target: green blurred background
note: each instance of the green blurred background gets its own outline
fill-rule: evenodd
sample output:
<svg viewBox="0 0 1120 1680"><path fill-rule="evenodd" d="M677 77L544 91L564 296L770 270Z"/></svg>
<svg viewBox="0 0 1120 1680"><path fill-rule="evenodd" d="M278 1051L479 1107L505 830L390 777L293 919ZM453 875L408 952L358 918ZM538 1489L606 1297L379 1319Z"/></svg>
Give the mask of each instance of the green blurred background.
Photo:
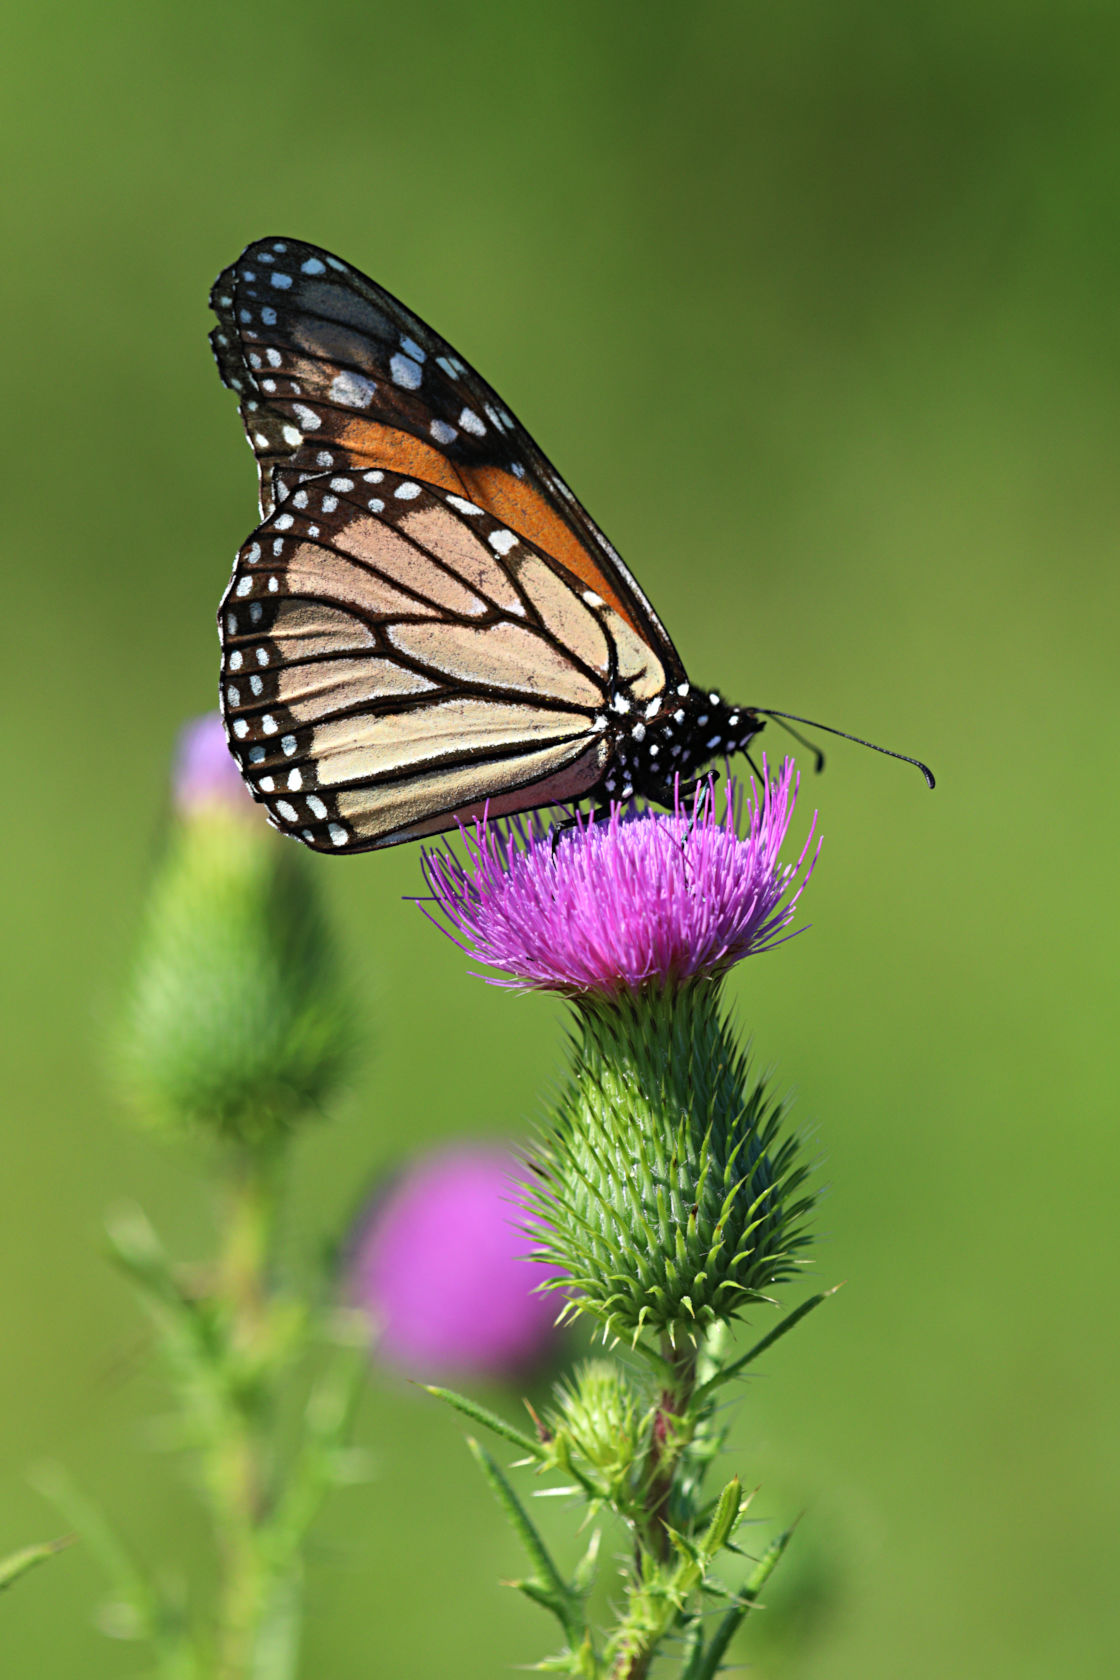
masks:
<svg viewBox="0 0 1120 1680"><path fill-rule="evenodd" d="M4 1135L0 1182L0 1554L57 1529L27 1467L60 1460L147 1556L197 1572L204 1538L176 1465L149 1448L148 1421L162 1403L133 1301L101 1255L104 1209L137 1198L183 1256L211 1241L207 1185L192 1152L128 1129L104 1083L100 1047L164 819L166 757L180 721L215 702L215 605L254 510L251 460L206 348L208 283L251 237L289 233L333 247L408 300L499 387L630 560L698 678L927 757L941 784L840 742L807 797L819 805L826 851L805 905L813 932L738 973L740 1014L814 1129L826 1186L815 1280L848 1286L772 1357L738 1418L734 1464L772 1518L806 1512L775 1612L739 1649L756 1673L809 1680L1114 1674L1117 1607L1115 936L1117 533L1120 528L1120 15L1110 2L810 0L762 4L382 4L79 5L62 0L8 15L3 206L5 887ZM404 901L420 880L414 848L350 861L318 860L367 1017L372 1046L357 1091L299 1150L289 1235L294 1254L328 1242L373 1174L426 1140L521 1130L559 1062L559 1011L483 987ZM482 1679L547 1649L546 1620L495 1582L521 1565L447 1413L379 1378L361 1418L378 1477L329 1506L310 1561L307 1675ZM81 1547L24 1582L0 1603L0 1665L12 1676L138 1676L143 1654L94 1631L101 1578ZM800 1585L812 1611L787 1639L780 1598Z"/></svg>

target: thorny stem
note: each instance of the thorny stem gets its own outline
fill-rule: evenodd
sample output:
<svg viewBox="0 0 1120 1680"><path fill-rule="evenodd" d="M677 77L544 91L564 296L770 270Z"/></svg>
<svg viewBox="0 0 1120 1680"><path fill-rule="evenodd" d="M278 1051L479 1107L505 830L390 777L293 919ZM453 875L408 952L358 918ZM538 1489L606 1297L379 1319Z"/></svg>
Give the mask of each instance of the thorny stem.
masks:
<svg viewBox="0 0 1120 1680"><path fill-rule="evenodd" d="M668 1561L672 1548L667 1530L678 1468L687 1442L680 1434L678 1421L686 1412L696 1383L697 1351L691 1344L673 1345L666 1340L661 1347L662 1356L672 1369L674 1378L664 1381L655 1412L645 1470L645 1519L635 1538L634 1572L636 1585L643 1580L645 1559L648 1554L658 1565ZM609 1680L646 1680L656 1647L636 1636L619 1655Z"/></svg>

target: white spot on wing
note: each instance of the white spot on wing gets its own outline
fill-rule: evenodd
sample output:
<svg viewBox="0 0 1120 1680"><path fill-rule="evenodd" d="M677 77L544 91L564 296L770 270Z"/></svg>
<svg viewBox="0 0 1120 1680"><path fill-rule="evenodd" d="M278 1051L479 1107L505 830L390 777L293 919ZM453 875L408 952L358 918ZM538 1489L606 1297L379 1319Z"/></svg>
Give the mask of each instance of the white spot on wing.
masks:
<svg viewBox="0 0 1120 1680"><path fill-rule="evenodd" d="M512 548L517 545L519 538L512 532L507 529L502 528L491 533L488 539L490 546L503 556L508 554Z"/></svg>
<svg viewBox="0 0 1120 1680"><path fill-rule="evenodd" d="M347 370L335 376L330 386L328 394L333 401L352 408L364 408L370 405L376 392L376 384L367 377L352 370Z"/></svg>
<svg viewBox="0 0 1120 1680"><path fill-rule="evenodd" d="M449 494L446 498L448 504L467 516L477 516L482 514L484 510L471 502L454 494Z"/></svg>
<svg viewBox="0 0 1120 1680"><path fill-rule="evenodd" d="M422 382L422 367L409 356L398 353L390 360L390 371L393 382L404 389L417 390Z"/></svg>
<svg viewBox="0 0 1120 1680"><path fill-rule="evenodd" d="M417 484L410 481L406 481L398 485L394 493L395 497L399 499L411 500L421 495L421 487Z"/></svg>
<svg viewBox="0 0 1120 1680"><path fill-rule="evenodd" d="M282 436L284 441L293 449L299 446L303 440L303 434L296 428L287 424L282 427Z"/></svg>
<svg viewBox="0 0 1120 1680"><path fill-rule="evenodd" d="M435 419L430 424L430 433L437 443L447 445L454 441L458 434L457 429L443 420Z"/></svg>
<svg viewBox="0 0 1120 1680"><path fill-rule="evenodd" d="M314 430L319 429L322 423L321 418L305 405L298 403L292 405L296 416L305 430Z"/></svg>
<svg viewBox="0 0 1120 1680"><path fill-rule="evenodd" d="M312 257L301 264L301 271L306 274L311 275L318 275L325 272L325 266L318 258Z"/></svg>
<svg viewBox="0 0 1120 1680"><path fill-rule="evenodd" d="M331 823L328 830L332 843L336 846L341 847L347 843L347 837L346 830L339 824L335 823Z"/></svg>
<svg viewBox="0 0 1120 1680"><path fill-rule="evenodd" d="M468 407L464 407L459 416L459 423L460 427L478 437L484 436L486 432L485 424L473 410Z"/></svg>

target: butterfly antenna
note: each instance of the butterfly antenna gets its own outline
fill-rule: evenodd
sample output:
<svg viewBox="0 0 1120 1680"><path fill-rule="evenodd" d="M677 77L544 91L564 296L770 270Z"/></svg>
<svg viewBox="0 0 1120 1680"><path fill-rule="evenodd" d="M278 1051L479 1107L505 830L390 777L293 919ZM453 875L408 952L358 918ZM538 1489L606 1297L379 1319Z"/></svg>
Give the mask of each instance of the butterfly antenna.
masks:
<svg viewBox="0 0 1120 1680"><path fill-rule="evenodd" d="M932 790L936 785L934 774L923 762L913 757L884 748L863 738L855 736L832 727L791 714L786 714L763 708L753 708L762 715L782 722L782 727L788 727L784 720L790 720L846 739L882 754L913 765L920 770L928 787Z"/></svg>

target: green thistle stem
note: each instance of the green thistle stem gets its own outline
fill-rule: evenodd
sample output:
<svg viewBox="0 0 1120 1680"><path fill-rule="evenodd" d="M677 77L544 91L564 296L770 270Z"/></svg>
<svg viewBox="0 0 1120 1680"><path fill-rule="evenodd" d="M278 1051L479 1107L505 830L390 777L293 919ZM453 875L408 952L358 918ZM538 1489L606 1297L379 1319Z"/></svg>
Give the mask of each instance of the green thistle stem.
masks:
<svg viewBox="0 0 1120 1680"><path fill-rule="evenodd" d="M218 1680L246 1680L256 1672L255 1649L271 1586L262 1543L268 1512L267 1396L253 1369L268 1332L268 1277L276 1211L277 1164L271 1151L242 1151L233 1160L225 1187L224 1245L219 1265L217 1301L226 1319L227 1384L225 1416L211 1448L208 1479L221 1558L221 1578L218 1617Z"/></svg>
<svg viewBox="0 0 1120 1680"><path fill-rule="evenodd" d="M665 1563L672 1553L668 1530L672 1510L674 1486L682 1452L687 1444L687 1433L681 1426L688 1414L696 1377L697 1353L692 1345L673 1347L666 1342L662 1353L676 1373L676 1381L662 1388L653 1421L645 1474L646 1489L644 1530L639 1536L636 1549L636 1564L639 1576L642 1572L642 1552L647 1551L659 1562Z"/></svg>

